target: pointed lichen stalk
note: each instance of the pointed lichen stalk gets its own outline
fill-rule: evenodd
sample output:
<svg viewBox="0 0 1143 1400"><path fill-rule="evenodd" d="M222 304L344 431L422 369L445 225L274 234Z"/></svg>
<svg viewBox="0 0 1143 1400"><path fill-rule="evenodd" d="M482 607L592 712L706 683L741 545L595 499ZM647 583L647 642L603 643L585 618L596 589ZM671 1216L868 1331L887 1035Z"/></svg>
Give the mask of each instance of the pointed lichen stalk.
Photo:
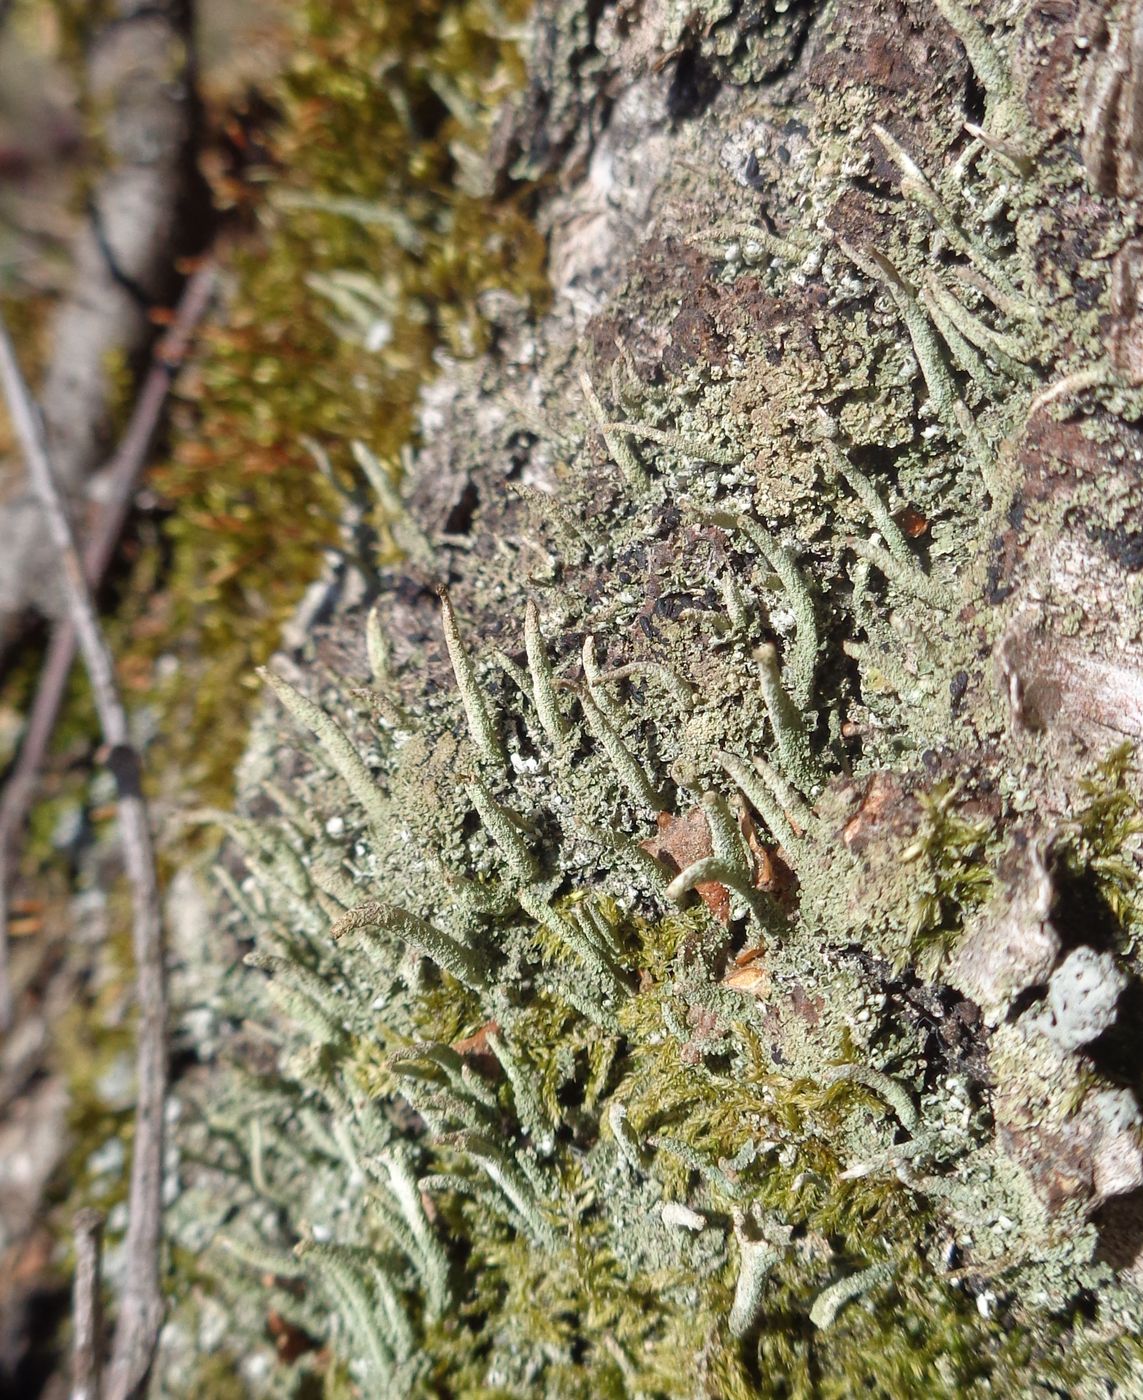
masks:
<svg viewBox="0 0 1143 1400"><path fill-rule="evenodd" d="M330 1031L323 1038L329 1040L337 1039L343 1032L345 1008L335 987L325 978L291 958L255 950L246 954L243 960L246 965L268 973L272 977L271 992L276 995L286 994L295 1009L303 1002L312 1004L320 1023Z"/></svg>
<svg viewBox="0 0 1143 1400"><path fill-rule="evenodd" d="M577 924L552 907L548 899L535 889L521 889L518 893L519 904L526 913L568 948L581 961L599 993L605 996L613 1003L622 999L626 991L621 979L609 960Z"/></svg>
<svg viewBox="0 0 1143 1400"><path fill-rule="evenodd" d="M741 791L765 823L774 840L791 853L797 848L798 840L780 804L761 782L758 776L742 758L721 751L716 755L724 770Z"/></svg>
<svg viewBox="0 0 1143 1400"><path fill-rule="evenodd" d="M382 686L388 683L391 677L391 654L389 644L381 624L379 605L374 603L367 614L365 634L367 654L373 686Z"/></svg>
<svg viewBox="0 0 1143 1400"><path fill-rule="evenodd" d="M889 551L904 568L920 568L920 564L888 507L868 477L852 463L836 443L826 442L826 451L832 471L845 479L866 509L883 538Z"/></svg>
<svg viewBox="0 0 1143 1400"><path fill-rule="evenodd" d="M632 1170L638 1175L644 1175L646 1168L646 1154L629 1126L627 1106L620 1101L612 1101L608 1111L608 1122L620 1152Z"/></svg>
<svg viewBox="0 0 1143 1400"><path fill-rule="evenodd" d="M399 1362L404 1362L413 1354L416 1344L412 1321L396 1287L388 1272L378 1256L373 1255L365 1265L374 1296L378 1299L387 1324L386 1338L391 1340L396 1357Z"/></svg>
<svg viewBox="0 0 1143 1400"><path fill-rule="evenodd" d="M941 339L945 342L956 365L972 379L986 400L995 400L1005 393L1005 385L987 364L971 340L964 335L958 325L960 317L951 315L945 306L945 298L949 296L929 274L917 293L921 305L932 321ZM959 310L964 310L956 303Z"/></svg>
<svg viewBox="0 0 1143 1400"><path fill-rule="evenodd" d="M378 829L384 828L389 818L389 803L377 786L371 773L344 731L331 717L282 678L267 668L259 668L258 674L269 685L291 716L317 738L327 758L342 778L351 794L364 810L372 826Z"/></svg>
<svg viewBox="0 0 1143 1400"><path fill-rule="evenodd" d="M766 1240L750 1240L740 1231L736 1231L739 1249L739 1271L732 1305L727 1324L731 1337L743 1338L752 1328L761 1310L766 1284L773 1268L780 1258L780 1252Z"/></svg>
<svg viewBox="0 0 1143 1400"><path fill-rule="evenodd" d="M646 495L650 485L650 478L623 436L610 430L607 416L586 372L580 372L580 385L591 414L604 439L611 457L619 467L637 500Z"/></svg>
<svg viewBox="0 0 1143 1400"><path fill-rule="evenodd" d="M388 1386L393 1382L396 1359L391 1338L383 1332L374 1299L370 1295L371 1291L351 1261L352 1256L341 1246L304 1241L295 1248L298 1258L316 1265L315 1271L326 1287L340 1302L342 1315L351 1325L373 1378L378 1385Z"/></svg>
<svg viewBox="0 0 1143 1400"><path fill-rule="evenodd" d="M414 520L401 496L392 483L386 469L363 443L356 441L351 444L353 454L382 508L382 512L398 543L407 553L424 564L430 565L435 555L432 544Z"/></svg>
<svg viewBox="0 0 1143 1400"><path fill-rule="evenodd" d="M741 460L740 454L716 448L671 429L665 429L636 421L613 421L600 426L606 431L625 437L635 437L674 449L680 455L725 466L738 466Z"/></svg>
<svg viewBox="0 0 1143 1400"><path fill-rule="evenodd" d="M828 1068L822 1075L822 1082L826 1084L853 1082L862 1084L876 1092L895 1112L902 1126L913 1136L917 1135L921 1116L904 1086L887 1074L870 1066L853 1063L847 1063Z"/></svg>
<svg viewBox="0 0 1143 1400"><path fill-rule="evenodd" d="M885 287L896 305L908 332L934 408L952 438L963 437L972 453L986 488L995 497L996 484L991 452L982 434L958 396L955 383L945 362L933 324L918 300L916 290L890 261L876 249L860 251L840 237L837 244L850 260L873 281Z"/></svg>
<svg viewBox="0 0 1143 1400"><path fill-rule="evenodd" d="M843 1307L849 1302L863 1295L892 1276L893 1266L889 1261L885 1261L837 1281L821 1292L815 1301L809 1313L811 1323L821 1331L830 1327Z"/></svg>
<svg viewBox="0 0 1143 1400"><path fill-rule="evenodd" d="M1010 298L1019 298L1021 293L987 249L961 227L916 163L883 126L874 122L870 129L902 173L901 189L906 198L913 200L929 214L953 247L977 267L980 272Z"/></svg>
<svg viewBox="0 0 1143 1400"><path fill-rule="evenodd" d="M492 838L518 881L525 885L531 885L540 877L539 863L526 844L510 814L494 800L487 786L478 777L472 777L466 785L466 791L485 829Z"/></svg>
<svg viewBox="0 0 1143 1400"><path fill-rule="evenodd" d="M546 1219L534 1192L523 1173L497 1143L478 1133L467 1132L454 1135L453 1144L474 1159L503 1194L535 1243L547 1249L554 1249L558 1243L556 1233Z"/></svg>
<svg viewBox="0 0 1143 1400"><path fill-rule="evenodd" d="M966 50L970 63L988 98L990 109L1006 102L1012 92L1012 80L1007 68L983 25L965 9L959 0L934 0L936 7L960 39Z"/></svg>
<svg viewBox="0 0 1143 1400"><path fill-rule="evenodd" d="M595 900L589 896L576 907L584 925L593 929L599 947L609 959L613 959L620 951L620 941L617 930L608 920Z"/></svg>
<svg viewBox="0 0 1143 1400"><path fill-rule="evenodd" d="M558 748L562 746L567 733L567 726L560 709L551 668L540 626L538 607L530 598L525 609L525 645L534 702L543 728L551 743Z"/></svg>
<svg viewBox="0 0 1143 1400"><path fill-rule="evenodd" d="M521 499L532 514L547 523L551 528L559 545L573 563L578 563L592 552L596 542L587 531L557 499L548 493L522 483L510 483L510 489Z"/></svg>
<svg viewBox="0 0 1143 1400"><path fill-rule="evenodd" d="M733 876L736 883L731 888L749 893L739 896L755 914L761 924L763 917L763 898L753 885L753 870L746 846L737 822L724 797L713 791L703 792L701 801L711 835L713 854Z"/></svg>
<svg viewBox="0 0 1143 1400"><path fill-rule="evenodd" d="M310 889L310 878L303 862L281 832L219 809L206 808L193 814L195 820L222 828L246 857L251 875L261 883L276 882L295 897L300 908L308 897Z"/></svg>
<svg viewBox="0 0 1143 1400"><path fill-rule="evenodd" d="M785 775L801 792L811 795L823 785L825 775L811 747L802 717L783 686L779 670L776 648L768 642L756 648L754 652L760 687Z"/></svg>
<svg viewBox="0 0 1143 1400"><path fill-rule="evenodd" d="M767 916L767 900L763 892L755 888L749 879L719 856L713 855L695 861L676 876L667 887L666 896L676 903L681 903L685 897L699 886L712 883L724 885L742 898L750 908L760 928L766 929L769 923Z"/></svg>
<svg viewBox="0 0 1143 1400"><path fill-rule="evenodd" d="M251 1243L229 1235L217 1235L213 1243L245 1265L261 1273L284 1279L301 1278L305 1273L305 1263L295 1254L272 1248L259 1241Z"/></svg>
<svg viewBox="0 0 1143 1400"><path fill-rule="evenodd" d="M971 312L930 273L926 278L925 287L936 306L952 325L967 341L992 359L1000 370L1016 381L1027 384L1039 383L1039 377L1026 363L1035 351L1015 336L994 330Z"/></svg>
<svg viewBox="0 0 1143 1400"><path fill-rule="evenodd" d="M720 242L738 244L746 248L753 244L771 257L783 259L793 264L802 262L809 251L807 247L775 234L762 226L731 220L719 220L697 233L688 235L686 242L709 251Z"/></svg>
<svg viewBox="0 0 1143 1400"><path fill-rule="evenodd" d="M742 878L748 881L752 873L742 835L725 799L721 794L713 791L705 791L702 796L701 801L711 835L713 853Z"/></svg>
<svg viewBox="0 0 1143 1400"><path fill-rule="evenodd" d="M597 671L594 680L597 685L619 681L639 676L645 676L656 679L672 697L684 713L688 713L695 707L695 689L671 668L658 661L635 661L605 672Z"/></svg>
<svg viewBox="0 0 1143 1400"><path fill-rule="evenodd" d="M581 704L590 729L608 757L622 784L633 798L654 813L666 810L666 800L636 759L593 697L590 689L586 688L580 693Z"/></svg>
<svg viewBox="0 0 1143 1400"><path fill-rule="evenodd" d="M441 602L444 637L472 739L479 752L488 762L504 765L507 760L497 725L477 677L475 667L460 635L454 610L446 590L442 587L438 593Z"/></svg>
<svg viewBox="0 0 1143 1400"><path fill-rule="evenodd" d="M475 1129L485 1128L498 1120L496 1091L488 1084L470 1072L471 1068L451 1046L436 1042L421 1042L398 1050L389 1057L389 1068L410 1085L428 1085L432 1087L440 1104L447 1102L447 1112ZM422 1112L430 1111L426 1102L411 1086L407 1090L415 1107Z"/></svg>
<svg viewBox="0 0 1143 1400"><path fill-rule="evenodd" d="M512 1090L515 1107L521 1124L539 1154L547 1156L554 1150L555 1141L552 1124L544 1107L534 1074L520 1059L502 1034L490 1031L486 1036L487 1043L504 1071Z"/></svg>
<svg viewBox="0 0 1143 1400"><path fill-rule="evenodd" d="M808 706L812 697L820 640L813 592L790 551L780 544L760 522L725 510L709 510L685 503L687 513L706 523L742 533L750 540L762 561L777 574L795 618L796 627L792 662L790 666L792 687L799 704Z"/></svg>
<svg viewBox="0 0 1143 1400"><path fill-rule="evenodd" d="M848 541L849 546L858 557L872 564L904 593L933 608L948 612L955 610L956 604L955 596L938 582L922 572L915 562L904 564L894 553L873 541L859 538L853 538Z"/></svg>
<svg viewBox="0 0 1143 1400"><path fill-rule="evenodd" d="M406 1146L397 1146L382 1153L380 1159L389 1176L390 1186L417 1249L420 1276L424 1282L428 1317L435 1320L444 1316L452 1297L449 1259L443 1244L430 1223Z"/></svg>
<svg viewBox="0 0 1143 1400"><path fill-rule="evenodd" d="M337 942L351 934L366 934L370 929L381 928L409 944L422 948L433 961L475 992L483 990L488 984L488 968L484 958L426 921L404 910L380 901L361 903L330 929L332 936Z"/></svg>
<svg viewBox="0 0 1143 1400"><path fill-rule="evenodd" d="M728 571L719 576L718 585L730 623L732 631L744 635L750 626L750 615L741 592L732 572Z"/></svg>
<svg viewBox="0 0 1143 1400"><path fill-rule="evenodd" d="M595 636L589 633L584 639L581 655L586 687L595 704L613 726L622 725L622 713L620 707L607 692L603 684L596 648Z"/></svg>
<svg viewBox="0 0 1143 1400"><path fill-rule="evenodd" d="M796 622L792 676L794 696L800 705L808 706L811 701L820 643L813 592L790 552L780 544L756 521L744 519L741 526L760 554L778 575L789 600Z"/></svg>

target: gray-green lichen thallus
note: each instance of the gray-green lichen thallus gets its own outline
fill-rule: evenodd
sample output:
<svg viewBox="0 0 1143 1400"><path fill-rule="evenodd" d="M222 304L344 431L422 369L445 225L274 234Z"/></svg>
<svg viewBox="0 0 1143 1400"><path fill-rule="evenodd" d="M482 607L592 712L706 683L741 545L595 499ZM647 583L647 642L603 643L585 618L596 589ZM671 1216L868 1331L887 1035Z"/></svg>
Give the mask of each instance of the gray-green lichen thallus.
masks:
<svg viewBox="0 0 1143 1400"><path fill-rule="evenodd" d="M499 181L536 180L535 217L548 239L552 308L538 320L508 292L488 308L497 332L483 356L448 359L421 399L417 447L400 474L362 442L352 453L404 558L343 567L304 647L265 673L274 697L244 763L220 905L255 956L218 989L215 1014L228 1062L188 1143L228 1202L208 1256L213 1288L254 1328L272 1314L296 1344L243 1376L264 1393L387 1396L1141 1396L1139 814L1132 743L1143 732L1140 543L1143 490L1133 126L1137 18L1133 6L926 3L597 6L551 1L532 16L529 88L499 126L489 158ZM1092 101L1118 114L1115 137L1091 131Z"/></svg>

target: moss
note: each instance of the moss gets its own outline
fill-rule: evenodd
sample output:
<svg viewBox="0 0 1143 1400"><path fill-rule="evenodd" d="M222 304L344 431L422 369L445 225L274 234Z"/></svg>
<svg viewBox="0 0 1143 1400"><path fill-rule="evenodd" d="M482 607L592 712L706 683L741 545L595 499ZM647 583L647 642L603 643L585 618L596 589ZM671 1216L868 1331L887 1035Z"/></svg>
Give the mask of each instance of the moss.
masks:
<svg viewBox="0 0 1143 1400"><path fill-rule="evenodd" d="M245 736L233 710L246 711L254 696L250 672L266 661L326 546L338 545L342 495L318 469L314 445L331 454L340 484L351 482L349 443L363 440L396 476L420 388L435 375L438 351L470 360L489 342L481 294L500 288L539 310L546 296L542 239L529 221L526 191L493 201L478 186L481 152L500 102L521 80L522 66L511 37L524 7L487 10L473 0L427 0L412 6L345 0L306 7L296 19L295 55L271 96L280 106L258 200L258 234L234 257L224 319L209 326L179 388L184 411L172 458L152 475L169 515L142 569L160 567L162 589L149 598L131 632L124 665L138 675L140 698L154 704L162 720L150 763L208 801L223 800Z"/></svg>
<svg viewBox="0 0 1143 1400"><path fill-rule="evenodd" d="M220 1400L243 1400L248 1392L240 1379L235 1374L233 1357L219 1356L202 1361L189 1381L186 1394L208 1394Z"/></svg>
<svg viewBox="0 0 1143 1400"><path fill-rule="evenodd" d="M995 826L989 821L964 815L963 802L952 783L946 782L919 796L922 814L918 835L901 857L915 883L909 922L910 943L901 962L922 962L926 970L932 967L931 950L942 954L952 948L967 916L982 906L994 884Z"/></svg>
<svg viewBox="0 0 1143 1400"><path fill-rule="evenodd" d="M124 1077L134 1071L135 1032L123 1013L124 990L130 986L133 963L129 930L129 895L121 885L111 898L107 918L113 931L105 946L96 988L71 1004L55 1023L51 1061L53 1070L60 1075L68 1091L68 1153L56 1183L61 1207L54 1223L64 1239L70 1239L74 1210L93 1205L106 1214L127 1200L128 1180L122 1165L98 1164L99 1149L118 1144L129 1155L135 1124ZM119 1082L113 1101L108 1101L108 1076Z"/></svg>
<svg viewBox="0 0 1143 1400"><path fill-rule="evenodd" d="M1132 786L1134 748L1130 742L1116 747L1081 785L1081 794L1087 799L1077 811L1063 841L1063 859L1073 885L1082 887L1096 906L1094 913L1101 924L1117 932L1121 951L1127 956L1136 956L1143 913L1140 903L1141 876L1133 856L1143 829L1143 811L1137 791Z"/></svg>

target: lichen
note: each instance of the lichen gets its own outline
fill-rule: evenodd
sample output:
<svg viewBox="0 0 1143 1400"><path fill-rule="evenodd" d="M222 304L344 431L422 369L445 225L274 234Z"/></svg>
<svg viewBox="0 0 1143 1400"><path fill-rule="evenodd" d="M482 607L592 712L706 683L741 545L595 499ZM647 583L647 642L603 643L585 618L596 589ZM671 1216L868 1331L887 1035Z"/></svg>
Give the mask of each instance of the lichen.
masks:
<svg viewBox="0 0 1143 1400"><path fill-rule="evenodd" d="M1136 1282L1104 1257L1098 1208L1143 1180L1134 1096L1119 1097L1124 1060L1054 1043L1034 994L990 1034L949 970L961 933L1002 885L1004 840L1024 824L1048 824L1080 883L1091 880L1110 924L1100 965L1139 975L1127 927L1138 811L1126 752L1090 787L1089 741L1057 724L1058 693L1025 685L1029 563L1004 542L1035 504L1052 542L1074 545L1068 505L1031 495L1029 435L1059 374L1100 360L1108 273L1086 233L1065 252L1095 291L1078 307L1055 276L1066 213L1109 246L1129 233L1123 208L1091 204L1072 150L1041 135L1019 39L947 0L919 19L918 50L900 38L893 7L823 6L780 104L731 68L716 110L671 111L671 76L643 69L630 103L666 103L670 139L632 159L616 109L582 185L594 239L629 193L636 223L649 206L632 165L658 162L652 186L671 216L623 250L585 325L575 275L539 324L524 319L421 409L428 433L396 500L412 543L317 640L280 694L301 730L268 712L242 767L244 878L229 891L234 932L262 952L229 978L220 1012L267 1029L203 1110L196 1151L221 1155L232 1182L236 1309L257 1319L259 1275L296 1280L295 1311L366 1393L499 1395L1023 1395L1036 1386L1140 1385ZM540 25L554 108L595 92L600 56L562 50ZM657 52L671 28L659 13L631 22L634 53ZM950 137L945 110L967 94L987 123ZM1093 415L1135 392L1092 373ZM274 1377L285 1391L323 1361L310 1350ZM591 185L625 168L634 194L616 176L599 211ZM1051 120L1076 127L1066 84Z"/></svg>

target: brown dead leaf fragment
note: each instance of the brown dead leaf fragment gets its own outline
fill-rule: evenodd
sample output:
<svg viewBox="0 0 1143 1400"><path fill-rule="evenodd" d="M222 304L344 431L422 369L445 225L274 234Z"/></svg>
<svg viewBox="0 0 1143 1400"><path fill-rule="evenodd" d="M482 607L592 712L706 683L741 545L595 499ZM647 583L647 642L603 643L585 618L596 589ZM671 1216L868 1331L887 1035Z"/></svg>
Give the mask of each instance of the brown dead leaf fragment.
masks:
<svg viewBox="0 0 1143 1400"><path fill-rule="evenodd" d="M287 1365L293 1363L301 1356L317 1349L319 1343L302 1329L289 1322L277 1311L271 1310L267 1318L267 1330L273 1341L277 1357Z"/></svg>
<svg viewBox="0 0 1143 1400"><path fill-rule="evenodd" d="M745 803L741 803L739 810L739 825L752 858L753 873L752 880L754 887L774 896L779 901L791 892L796 884L796 878L788 864L782 858L779 848L764 845L758 836L756 827Z"/></svg>
<svg viewBox="0 0 1143 1400"><path fill-rule="evenodd" d="M500 1063L488 1044L488 1036L496 1034L500 1031L500 1024L495 1020L490 1020L468 1037L453 1043L452 1048L458 1054L467 1060L472 1067L485 1078L498 1079L502 1073Z"/></svg>
<svg viewBox="0 0 1143 1400"><path fill-rule="evenodd" d="M858 855L874 840L880 840L889 835L904 835L914 830L919 812L915 798L906 792L901 779L891 772L878 772L871 777L860 800L859 808L844 827L842 838L847 848Z"/></svg>
<svg viewBox="0 0 1143 1400"><path fill-rule="evenodd" d="M929 522L926 516L913 507L907 505L897 512L894 518L906 536L912 539L920 538L928 532Z"/></svg>
<svg viewBox="0 0 1143 1400"><path fill-rule="evenodd" d="M772 985L771 976L762 961L766 950L764 945L755 945L742 950L736 957L734 967L721 980L720 985L752 995L763 1001L768 999Z"/></svg>
<svg viewBox="0 0 1143 1400"><path fill-rule="evenodd" d="M696 862L713 855L710 831L705 814L699 806L682 816L658 813L656 835L639 844L674 876ZM719 882L702 882L694 888L712 914L725 926L730 921L730 898L728 890Z"/></svg>

